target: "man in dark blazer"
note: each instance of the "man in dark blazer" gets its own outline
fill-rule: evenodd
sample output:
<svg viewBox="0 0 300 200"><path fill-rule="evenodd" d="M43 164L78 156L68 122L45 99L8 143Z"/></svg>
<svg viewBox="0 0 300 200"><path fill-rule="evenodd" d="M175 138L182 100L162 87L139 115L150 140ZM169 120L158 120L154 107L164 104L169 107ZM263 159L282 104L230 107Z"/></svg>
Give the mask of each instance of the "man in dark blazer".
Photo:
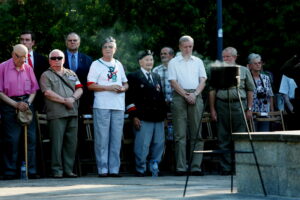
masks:
<svg viewBox="0 0 300 200"><path fill-rule="evenodd" d="M164 142L165 138L164 131L164 121L167 109L159 75L151 72L154 63L152 54L150 50L147 50L140 53L139 58L139 63L141 67L138 71L131 73L127 76L128 78L129 89L126 93L126 108L130 118L133 120L135 139L134 149L136 165L136 175L140 177L145 175L147 168L147 162L148 162L148 170L154 175L158 175L158 165L161 159L164 149ZM148 157L150 161L147 161ZM148 155L150 150L150 155Z"/></svg>
<svg viewBox="0 0 300 200"><path fill-rule="evenodd" d="M90 113L92 112L92 108L93 96L91 91L88 91L86 83L87 83L87 76L92 62L92 58L78 51L80 44L80 38L78 34L74 32L72 32L67 35L66 40L66 44L67 50L64 52L65 56L65 60L64 67L73 70L77 75L84 87L84 93L80 101L79 110L79 114L83 114Z"/></svg>
<svg viewBox="0 0 300 200"><path fill-rule="evenodd" d="M28 48L28 56L26 59L26 63L33 67L35 76L36 76L37 81L39 81L41 74L48 69L49 66L48 61L46 57L41 55L34 51L33 52L33 47L36 43L35 42L36 38L34 33L33 32L29 30L24 30L20 35L20 43L24 45ZM33 103L36 110L40 113L44 112L44 104L43 97L40 91L37 91L37 93L35 99Z"/></svg>

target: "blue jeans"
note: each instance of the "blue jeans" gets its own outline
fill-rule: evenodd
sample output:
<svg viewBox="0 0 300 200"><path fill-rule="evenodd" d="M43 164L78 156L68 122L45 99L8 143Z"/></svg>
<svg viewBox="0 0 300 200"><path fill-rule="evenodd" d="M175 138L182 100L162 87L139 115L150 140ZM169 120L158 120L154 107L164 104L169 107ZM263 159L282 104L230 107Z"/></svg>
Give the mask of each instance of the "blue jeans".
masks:
<svg viewBox="0 0 300 200"><path fill-rule="evenodd" d="M94 108L93 110L94 118L93 116L94 124L94 146L98 171L99 174L113 173L114 174L119 173L120 161L120 155L121 141L123 132L124 118L124 110L118 110L102 109Z"/></svg>
<svg viewBox="0 0 300 200"><path fill-rule="evenodd" d="M20 142L25 140L21 138L24 137L24 127L20 125L17 121L16 110L15 108L9 105L2 102L0 105L2 122L4 132L3 135L3 155L4 171L4 175L17 175L19 171L18 164L17 165L19 154L19 150ZM28 174L36 174L36 131L35 116L33 116L33 119L30 125L27 125L28 157ZM33 113L35 112L31 104L30 108ZM23 148L21 152L25 153L24 152Z"/></svg>

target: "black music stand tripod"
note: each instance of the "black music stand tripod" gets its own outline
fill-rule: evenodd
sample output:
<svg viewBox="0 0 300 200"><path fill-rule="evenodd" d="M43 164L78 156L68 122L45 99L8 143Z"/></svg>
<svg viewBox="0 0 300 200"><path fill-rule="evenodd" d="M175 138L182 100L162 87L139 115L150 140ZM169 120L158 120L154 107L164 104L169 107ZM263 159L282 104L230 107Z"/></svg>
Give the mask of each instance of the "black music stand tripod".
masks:
<svg viewBox="0 0 300 200"><path fill-rule="evenodd" d="M242 111L244 111L244 107L242 101L239 90L240 76L240 66L230 66L226 67L212 67L211 74L211 84L214 88L219 89L227 89L227 94L229 98L229 88L236 88L240 105ZM231 154L231 192L233 192L233 180L234 158L234 154L239 153L251 153L253 154L256 166L259 176L264 195L267 196L263 180L255 151L248 123L244 112L242 112L243 118L248 134L248 138L252 151L230 150L209 150L197 151L193 151L193 153L199 153L206 154L204 153L213 154ZM183 197L185 197L189 176L189 172L186 179ZM230 126L232 122L231 117L231 112L230 112L229 121L230 119ZM230 99L228 99L228 106L230 111ZM230 129L231 134L230 135L232 142L232 126ZM190 161L188 169L190 169L191 162ZM198 129L200 132L201 123ZM221 81L219 80L225 80L225 81ZM226 76L226 80L224 78ZM201 118L202 120L202 115Z"/></svg>

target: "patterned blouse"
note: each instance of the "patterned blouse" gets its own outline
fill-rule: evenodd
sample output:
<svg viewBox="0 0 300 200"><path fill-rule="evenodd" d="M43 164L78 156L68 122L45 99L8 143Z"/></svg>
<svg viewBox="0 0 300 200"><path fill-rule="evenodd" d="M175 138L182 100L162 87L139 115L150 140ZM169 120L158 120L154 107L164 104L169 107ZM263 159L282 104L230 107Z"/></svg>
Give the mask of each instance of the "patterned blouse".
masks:
<svg viewBox="0 0 300 200"><path fill-rule="evenodd" d="M264 74L260 74L260 79L254 80L255 86L256 86L254 91L253 102L253 107L252 105L253 112L270 112L270 100L272 96L274 96L269 76Z"/></svg>

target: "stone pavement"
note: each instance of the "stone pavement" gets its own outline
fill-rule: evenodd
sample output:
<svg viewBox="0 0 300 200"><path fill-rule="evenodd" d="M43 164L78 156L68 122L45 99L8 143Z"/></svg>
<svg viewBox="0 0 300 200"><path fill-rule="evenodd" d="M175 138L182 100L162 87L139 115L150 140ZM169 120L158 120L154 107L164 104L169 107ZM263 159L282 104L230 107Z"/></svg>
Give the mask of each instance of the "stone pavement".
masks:
<svg viewBox="0 0 300 200"><path fill-rule="evenodd" d="M16 180L6 181L0 180L0 200L75 200L97 200L102 199L109 200L130 199L139 200L158 199L171 200L175 199L202 200L275 200L296 200L296 198L286 198L271 196L265 197L261 195L244 195L236 193L236 188L234 188L234 193L230 193L230 176L209 175L201 177L190 177L185 199L182 197L185 183L186 177L167 176L159 177L142 177L142 178L126 175L120 178L100 178L93 176L70 179L54 179L50 178L24 181L20 180Z"/></svg>

